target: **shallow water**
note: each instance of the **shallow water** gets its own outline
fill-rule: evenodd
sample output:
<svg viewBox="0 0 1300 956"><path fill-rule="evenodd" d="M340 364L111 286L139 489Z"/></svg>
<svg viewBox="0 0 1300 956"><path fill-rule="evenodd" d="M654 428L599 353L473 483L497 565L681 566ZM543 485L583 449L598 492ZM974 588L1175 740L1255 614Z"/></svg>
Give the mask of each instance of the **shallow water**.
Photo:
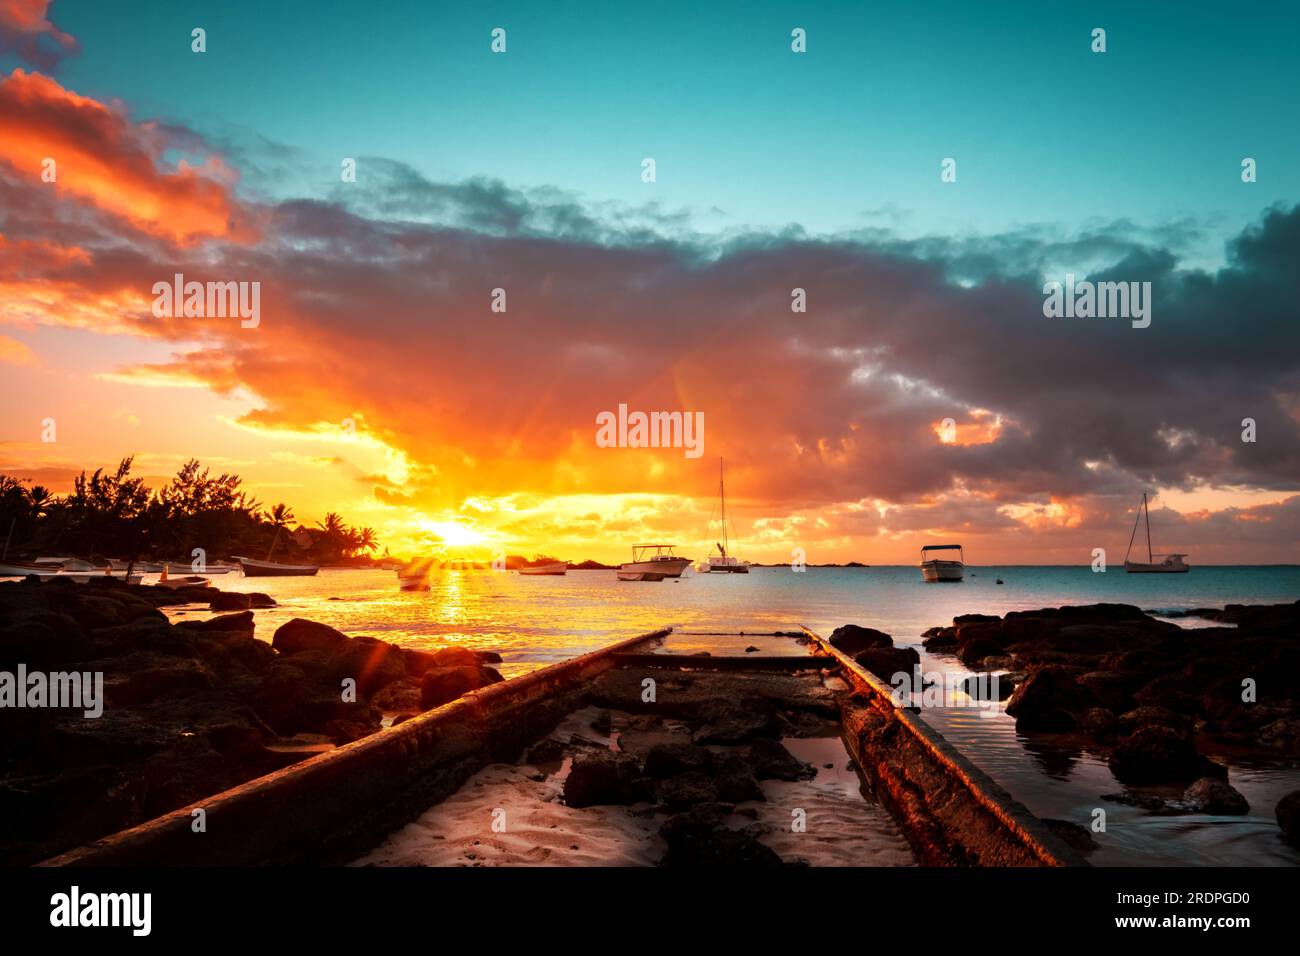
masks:
<svg viewBox="0 0 1300 956"><path fill-rule="evenodd" d="M1200 567L1185 575L1126 575L1120 569L1094 575L1088 567L971 567L962 583L925 585L912 567L756 569L749 575L688 575L675 582L618 582L612 571L571 572L564 577L530 577L487 571L438 572L429 592L401 592L391 571L327 570L312 578L213 577L222 590L269 592L282 607L257 612L258 636L269 641L276 627L294 616L321 621L353 635L369 634L411 647L435 647L453 643L502 653L504 675L514 676L652 629L773 631L803 624L824 635L843 623L860 623L892 633L897 643L919 646L921 632L963 613L1003 614L1010 610L1111 601L1164 611L1238 603L1281 603L1300 599L1300 567ZM1167 816L1100 799L1123 790L1101 758L1086 751L1068 752L1019 734L1000 706L995 717L981 718L976 708L926 708L922 714L972 760L1038 815L1091 825L1095 808L1106 811L1106 832L1093 834L1100 847L1089 859L1098 864L1296 865L1300 854L1280 841L1272 809L1283 794L1300 788L1300 762L1230 766L1230 782L1248 798L1252 809L1247 817ZM924 669L965 672L954 659L922 654ZM205 616L192 609L183 616Z"/></svg>

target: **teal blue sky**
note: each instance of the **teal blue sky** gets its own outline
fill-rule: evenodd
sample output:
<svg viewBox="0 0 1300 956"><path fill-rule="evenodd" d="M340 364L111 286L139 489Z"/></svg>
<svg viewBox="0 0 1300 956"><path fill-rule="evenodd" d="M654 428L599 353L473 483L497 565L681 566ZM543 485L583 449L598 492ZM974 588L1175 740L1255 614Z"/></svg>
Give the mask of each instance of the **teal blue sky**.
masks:
<svg viewBox="0 0 1300 956"><path fill-rule="evenodd" d="M666 211L688 211L700 230L802 228L815 234L883 226L906 236L991 233L1038 223L1074 230L1087 223L1127 220L1146 228L1194 220L1211 250L1271 204L1300 197L1296 4L1120 3L596 3L442 4L404 0L375 3L56 0L50 16L83 47L56 74L65 86L98 99L120 98L136 118L158 118L189 126L219 143L267 142L292 149L294 159L270 180L246 176L246 183L278 196L319 195L336 183L341 156L399 159L437 182L494 177L513 187L559 187L593 203L658 204ZM1259 161L1259 182L1242 184L1239 165L1246 155ZM207 29L208 53L190 52L190 29ZM507 29L508 53L489 52L493 27ZM808 53L790 51L790 30L807 29ZM1090 51L1092 28L1107 29L1107 53ZM957 159L957 183L940 182L940 162ZM656 159L658 182L641 182L641 159Z"/></svg>

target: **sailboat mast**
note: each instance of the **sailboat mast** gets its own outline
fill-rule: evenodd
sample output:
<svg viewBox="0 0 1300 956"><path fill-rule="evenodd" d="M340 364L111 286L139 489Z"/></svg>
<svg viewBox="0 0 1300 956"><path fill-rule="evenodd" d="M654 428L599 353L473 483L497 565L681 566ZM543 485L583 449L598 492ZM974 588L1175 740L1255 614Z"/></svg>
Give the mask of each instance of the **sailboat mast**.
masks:
<svg viewBox="0 0 1300 956"><path fill-rule="evenodd" d="M720 455L720 491L721 509L722 539L724 555L729 544L727 537L727 524L725 510L725 487L723 467L723 460Z"/></svg>
<svg viewBox="0 0 1300 956"><path fill-rule="evenodd" d="M1150 532L1149 511L1149 507L1147 501L1147 496L1144 492L1143 499L1143 507L1146 518L1146 529L1148 545L1148 564L1153 562Z"/></svg>

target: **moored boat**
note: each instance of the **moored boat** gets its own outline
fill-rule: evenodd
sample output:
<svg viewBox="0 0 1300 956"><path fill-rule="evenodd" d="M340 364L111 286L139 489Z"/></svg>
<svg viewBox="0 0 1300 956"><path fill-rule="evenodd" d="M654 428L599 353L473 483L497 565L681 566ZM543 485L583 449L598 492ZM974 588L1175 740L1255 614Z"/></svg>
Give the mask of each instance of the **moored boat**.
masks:
<svg viewBox="0 0 1300 956"><path fill-rule="evenodd" d="M234 556L246 576L254 577L279 576L315 576L319 570L319 566L311 565L294 565L255 560L239 556Z"/></svg>
<svg viewBox="0 0 1300 956"><path fill-rule="evenodd" d="M729 526L726 510L725 488L723 468L723 460L719 458L720 535L715 544L717 554L710 553L697 570L703 573L748 573L750 569L749 563L739 559L729 552L730 541L729 534Z"/></svg>
<svg viewBox="0 0 1300 956"><path fill-rule="evenodd" d="M964 572L964 554L961 544L946 544L944 545L927 545L922 548L920 566L924 581L928 583L951 582L961 582ZM959 554L956 560L936 558L931 556L931 552L942 552L944 551L955 551Z"/></svg>
<svg viewBox="0 0 1300 956"><path fill-rule="evenodd" d="M661 581L668 578L679 578L686 567L691 565L691 559L678 557L673 552L674 544L642 544L633 546L633 561L621 564L616 573L620 581Z"/></svg>
<svg viewBox="0 0 1300 956"><path fill-rule="evenodd" d="M1186 573L1191 569L1183 560L1187 555L1183 553L1170 553L1162 556L1163 562L1155 562L1151 542L1148 497L1144 492L1141 507L1135 521L1124 563L1124 568L1127 573ZM1135 538L1138 525L1145 516L1148 551L1148 563L1130 562L1129 557Z"/></svg>
<svg viewBox="0 0 1300 956"><path fill-rule="evenodd" d="M567 563L562 561L554 561L525 567L518 568L518 574L528 576L552 576L565 575L567 571Z"/></svg>

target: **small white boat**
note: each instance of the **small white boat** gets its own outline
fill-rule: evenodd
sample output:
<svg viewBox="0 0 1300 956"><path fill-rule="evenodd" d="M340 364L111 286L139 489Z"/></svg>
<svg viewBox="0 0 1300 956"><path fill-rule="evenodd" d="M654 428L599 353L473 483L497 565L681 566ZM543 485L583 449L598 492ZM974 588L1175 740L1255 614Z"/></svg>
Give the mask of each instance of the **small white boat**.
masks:
<svg viewBox="0 0 1300 956"><path fill-rule="evenodd" d="M220 575L240 571L240 565L226 563L204 564L201 568L196 570L193 564L177 563L168 563L165 567L169 575L191 575L195 574L212 575Z"/></svg>
<svg viewBox="0 0 1300 956"><path fill-rule="evenodd" d="M401 590L407 591L430 590L433 572L438 569L438 562L429 558L416 559L396 569L396 573Z"/></svg>
<svg viewBox="0 0 1300 956"><path fill-rule="evenodd" d="M276 576L315 576L319 570L319 566L282 564L268 561L260 561L239 556L235 556L245 576L253 577Z"/></svg>
<svg viewBox="0 0 1300 956"><path fill-rule="evenodd" d="M922 547L920 565L924 581L928 583L951 582L961 582L964 572L964 553L960 544L947 544L945 545L930 545ZM942 551L955 551L959 554L956 560L936 558L930 556L930 552L940 552Z"/></svg>
<svg viewBox="0 0 1300 956"><path fill-rule="evenodd" d="M1191 569L1183 560L1187 555L1183 553L1171 553L1163 556L1164 561L1156 563L1152 552L1148 500L1144 492L1141 508L1136 518L1124 564L1124 568L1127 573L1186 573ZM1138 525L1145 515L1148 550L1148 563L1130 562L1129 557L1135 538Z"/></svg>
<svg viewBox="0 0 1300 956"><path fill-rule="evenodd" d="M750 564L729 553L729 526L726 511L723 461L720 457L719 464L720 534L720 541L715 542L717 554L710 553L702 563L697 567L697 571L704 573L749 573Z"/></svg>
<svg viewBox="0 0 1300 956"><path fill-rule="evenodd" d="M211 587L211 583L208 578L196 575L182 575L178 576L165 576L155 582L155 586L172 589L187 587Z"/></svg>
<svg viewBox="0 0 1300 956"><path fill-rule="evenodd" d="M643 544L633 546L633 562L621 564L616 573L620 581L661 581L667 578L679 578L686 567L691 566L691 559L679 557L673 554L674 545L664 544Z"/></svg>
<svg viewBox="0 0 1300 956"><path fill-rule="evenodd" d="M540 576L563 575L567 574L567 562L555 561L527 567L521 567L517 570L520 575L531 576Z"/></svg>

